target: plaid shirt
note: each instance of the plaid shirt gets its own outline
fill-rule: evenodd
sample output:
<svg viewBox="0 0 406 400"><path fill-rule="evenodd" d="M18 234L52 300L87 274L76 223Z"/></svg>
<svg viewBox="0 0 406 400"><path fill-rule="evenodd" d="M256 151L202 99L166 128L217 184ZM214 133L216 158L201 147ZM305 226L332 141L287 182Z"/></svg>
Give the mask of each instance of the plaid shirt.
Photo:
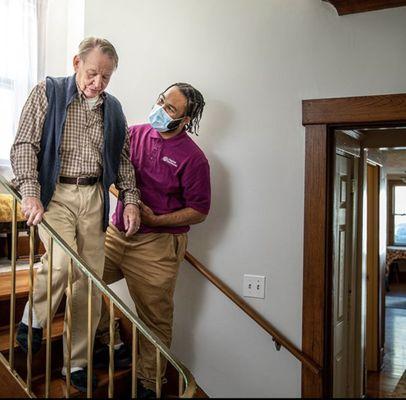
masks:
<svg viewBox="0 0 406 400"><path fill-rule="evenodd" d="M78 87L78 95L69 105L61 142L61 165L60 176L73 177L101 177L103 164L102 155L103 135L104 131L103 124L103 114L102 105L105 95L101 95L91 110L84 95ZM10 159L15 176L13 183L20 191L23 198L31 196L40 198L40 186L38 181L37 156L40 150L41 136L47 110L46 84L43 80L32 91L24 107L22 112L16 137L12 147ZM129 137L127 128L126 139L123 147L116 185L125 204L131 203L136 205L139 198L139 192L135 185L135 173L129 157Z"/></svg>

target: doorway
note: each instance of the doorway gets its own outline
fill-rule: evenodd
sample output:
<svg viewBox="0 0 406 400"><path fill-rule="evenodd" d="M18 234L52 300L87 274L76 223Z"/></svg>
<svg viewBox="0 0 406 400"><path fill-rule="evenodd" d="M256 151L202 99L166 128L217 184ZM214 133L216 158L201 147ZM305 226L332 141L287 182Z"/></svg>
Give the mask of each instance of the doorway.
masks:
<svg viewBox="0 0 406 400"><path fill-rule="evenodd" d="M406 162L406 134L401 147L400 142L394 147L383 146L368 150L381 162L381 167L369 168L368 173L368 208L368 258L368 301L367 326L367 377L366 394L371 397L406 397L406 358L403 350L406 345L406 239L403 235L403 228L406 232ZM406 129L401 128L391 133L403 137L406 133ZM378 259L382 246L386 252L386 258ZM376 173L380 171L381 178L380 182ZM378 185L378 190L374 189Z"/></svg>
<svg viewBox="0 0 406 400"><path fill-rule="evenodd" d="M336 148L335 143L335 132L348 130L357 132L364 131L361 136L362 143L359 160L358 197L356 201L358 214L353 232L356 241L353 260L356 266L353 270L352 282L355 282L355 291L351 293L354 301L348 300L349 316L353 312L356 316L352 328L356 334L347 336L347 341L353 342L353 350L345 357L355 359L352 389L355 396L360 397L365 394L366 383L365 352L366 348L367 274L367 172L368 150L373 142L382 138L382 130L406 125L406 94L336 99L308 100L303 102L303 122L306 132L304 255L303 304L303 351L323 367L322 374L316 375L302 367L302 397L323 397L336 395L337 386L335 376L335 354L334 313L336 309L334 297L337 272L334 268L334 193ZM385 135L389 143L386 147L395 147L401 138L404 147L406 135ZM381 266L383 248L379 247L378 259ZM372 161L371 166L381 167Z"/></svg>

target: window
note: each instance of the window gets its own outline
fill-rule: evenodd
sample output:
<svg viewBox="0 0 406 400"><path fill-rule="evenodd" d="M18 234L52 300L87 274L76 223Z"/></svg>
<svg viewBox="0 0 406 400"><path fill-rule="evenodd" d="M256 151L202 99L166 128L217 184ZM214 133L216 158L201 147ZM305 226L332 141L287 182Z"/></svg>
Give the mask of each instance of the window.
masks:
<svg viewBox="0 0 406 400"><path fill-rule="evenodd" d="M38 80L37 71L37 44L38 40L37 29L37 16L38 0L0 0L0 46L2 53L0 60L0 134L2 139L0 149L0 164L9 163L9 154L11 145L14 139L21 110L30 91Z"/></svg>
<svg viewBox="0 0 406 400"><path fill-rule="evenodd" d="M0 130L1 134L4 139L2 146L0 148L0 161L5 161L8 157L7 153L12 143L13 135L12 136L13 128L13 120L14 110L13 106L14 102L14 91L13 93L14 84L13 80L0 76L0 108L1 112L0 125Z"/></svg>
<svg viewBox="0 0 406 400"><path fill-rule="evenodd" d="M393 203L392 207L393 221L393 243L400 245L406 245L406 185L393 185Z"/></svg>

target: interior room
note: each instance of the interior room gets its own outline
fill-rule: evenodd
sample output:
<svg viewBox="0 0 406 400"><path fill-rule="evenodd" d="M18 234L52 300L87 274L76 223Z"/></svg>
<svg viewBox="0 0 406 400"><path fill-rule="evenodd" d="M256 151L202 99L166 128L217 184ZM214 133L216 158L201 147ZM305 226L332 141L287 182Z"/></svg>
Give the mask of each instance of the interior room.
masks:
<svg viewBox="0 0 406 400"><path fill-rule="evenodd" d="M322 398L405 397L406 391L406 209L406 0L115 0L0 0L0 134L0 397L176 398ZM147 252L136 250L137 244L151 245L150 236L167 242ZM64 218L51 217L57 205L62 205ZM110 276L105 272L113 265L120 271Z"/></svg>

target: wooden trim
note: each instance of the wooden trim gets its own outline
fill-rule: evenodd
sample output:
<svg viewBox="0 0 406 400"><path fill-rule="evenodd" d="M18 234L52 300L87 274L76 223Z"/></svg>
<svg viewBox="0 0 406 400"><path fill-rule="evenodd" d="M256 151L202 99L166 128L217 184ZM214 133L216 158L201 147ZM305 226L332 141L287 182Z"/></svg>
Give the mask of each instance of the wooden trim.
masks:
<svg viewBox="0 0 406 400"><path fill-rule="evenodd" d="M328 160L328 137L326 125L317 125L306 128L305 182L305 207L304 224L305 228L304 237L304 259L302 337L302 350L324 368L326 361L324 350L328 336L326 327L324 323L327 298L326 297L327 272L326 263L327 259L325 238L327 231L327 194L328 170L327 166ZM321 376L316 376L302 368L302 397L323 397L324 391L324 382Z"/></svg>
<svg viewBox="0 0 406 400"><path fill-rule="evenodd" d="M388 180L387 189L387 228L388 226L387 235L387 241L388 245L395 245L394 240L394 216L392 212L393 210L393 190L394 186L406 186L406 183L400 180Z"/></svg>
<svg viewBox="0 0 406 400"><path fill-rule="evenodd" d="M21 378L15 374L13 374L9 368L8 363L4 356L0 353L0 380L2 387L0 398L31 398L25 389L25 385Z"/></svg>
<svg viewBox="0 0 406 400"><path fill-rule="evenodd" d="M344 15L372 11L384 9L397 7L406 6L406 0L323 0L330 3L336 8L339 15Z"/></svg>
<svg viewBox="0 0 406 400"><path fill-rule="evenodd" d="M367 135L363 138L362 143L363 147L368 148L393 147L405 147L405 130L387 130L389 131L382 130L378 131L372 130L374 131L368 131Z"/></svg>
<svg viewBox="0 0 406 400"><path fill-rule="evenodd" d="M222 281L193 256L187 251L184 258L199 272L222 292L226 296L232 301L244 312L249 316L269 334L272 336L274 341L284 347L305 366L310 371L312 375L318 375L321 371L321 367L305 354L296 346L291 342L281 333L275 328L256 311L227 285Z"/></svg>
<svg viewBox="0 0 406 400"><path fill-rule="evenodd" d="M379 289L380 272L379 247L379 203L380 185L379 167L368 163L367 166L367 227L367 274L368 278L367 285L367 305L366 309L367 315L367 331L368 331L366 347L366 366L368 371L379 371L380 350L379 339L379 310L380 306Z"/></svg>
<svg viewBox="0 0 406 400"><path fill-rule="evenodd" d="M360 135L353 136L354 131L346 131L336 130L335 134L336 148L338 150L345 154L358 158L360 158L361 154L360 147Z"/></svg>
<svg viewBox="0 0 406 400"><path fill-rule="evenodd" d="M390 94L386 95L353 97L347 98L315 99L302 101L302 114L303 125L318 124L337 124L341 125L352 124L369 124L402 122L406 122L406 94Z"/></svg>

